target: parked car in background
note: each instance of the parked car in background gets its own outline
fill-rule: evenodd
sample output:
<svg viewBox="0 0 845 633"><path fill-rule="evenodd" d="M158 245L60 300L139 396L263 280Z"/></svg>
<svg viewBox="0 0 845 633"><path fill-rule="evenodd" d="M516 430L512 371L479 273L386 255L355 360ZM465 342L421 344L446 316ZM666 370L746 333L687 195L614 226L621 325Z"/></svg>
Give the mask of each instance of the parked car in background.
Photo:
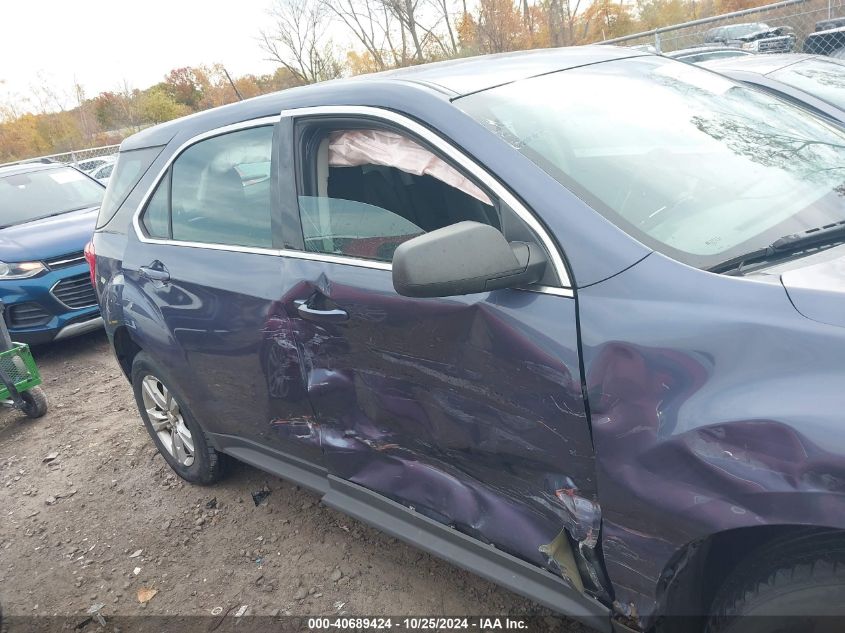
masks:
<svg viewBox="0 0 845 633"><path fill-rule="evenodd" d="M808 34L803 43L803 53L826 55L836 58L845 58L845 18L835 18L817 22L813 33Z"/></svg>
<svg viewBox="0 0 845 633"><path fill-rule="evenodd" d="M110 158L112 159L91 171L89 175L104 185L107 185L115 165L115 158Z"/></svg>
<svg viewBox="0 0 845 633"><path fill-rule="evenodd" d="M702 66L747 84L770 92L837 121L845 123L845 61L819 56L800 54L785 54L787 55L757 56L750 58L735 58L701 63Z"/></svg>
<svg viewBox="0 0 845 633"><path fill-rule="evenodd" d="M463 59L286 90L152 127L124 141L109 191L127 192L103 205L89 252L107 333L153 443L174 471L190 483L212 483L227 455L313 489L331 506L606 632L695 624L711 633L745 631L742 616L769 614L786 630L812 630L816 617L845 614L845 430L842 423L845 340L845 241L842 176L845 132L798 107L693 65L617 47L587 46ZM669 615L702 616L702 620L665 621Z"/></svg>
<svg viewBox="0 0 845 633"><path fill-rule="evenodd" d="M725 46L709 45L689 48L663 53L665 56L689 63L695 63L706 61L736 57L749 56L755 54L749 51L738 48Z"/></svg>
<svg viewBox="0 0 845 633"><path fill-rule="evenodd" d="M112 156L100 156L80 161L74 164L74 167L86 173L90 173L96 169L116 159Z"/></svg>
<svg viewBox="0 0 845 633"><path fill-rule="evenodd" d="M26 163L0 167L0 297L6 306L5 317L12 340L32 344L45 343L90 331L103 326L83 250L92 233L105 189L103 185L75 168L59 164Z"/></svg>
<svg viewBox="0 0 845 633"><path fill-rule="evenodd" d="M783 53L792 52L796 39L793 28L786 26L772 27L764 23L743 23L714 28L706 31L704 40L706 44L713 44L717 43L734 46L756 53Z"/></svg>

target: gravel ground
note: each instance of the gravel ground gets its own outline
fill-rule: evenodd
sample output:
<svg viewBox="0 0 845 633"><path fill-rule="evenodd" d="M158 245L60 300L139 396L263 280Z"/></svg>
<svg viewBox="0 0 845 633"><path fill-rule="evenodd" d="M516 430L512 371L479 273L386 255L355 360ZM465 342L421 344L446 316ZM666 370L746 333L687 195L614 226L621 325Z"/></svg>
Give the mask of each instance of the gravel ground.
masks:
<svg viewBox="0 0 845 633"><path fill-rule="evenodd" d="M207 488L181 482L158 455L136 412L130 388L118 368L104 335L97 333L35 350L51 409L43 419L30 421L13 409L0 409L0 599L5 615L81 615L96 604L103 615L208 615L247 608L247 615L291 614L424 615L550 615L542 607L415 549L320 504L316 495L245 465L234 465L223 482ZM544 617L542 628L575 632L587 630L571 620ZM255 506L250 493L265 488L271 492L265 505Z"/></svg>

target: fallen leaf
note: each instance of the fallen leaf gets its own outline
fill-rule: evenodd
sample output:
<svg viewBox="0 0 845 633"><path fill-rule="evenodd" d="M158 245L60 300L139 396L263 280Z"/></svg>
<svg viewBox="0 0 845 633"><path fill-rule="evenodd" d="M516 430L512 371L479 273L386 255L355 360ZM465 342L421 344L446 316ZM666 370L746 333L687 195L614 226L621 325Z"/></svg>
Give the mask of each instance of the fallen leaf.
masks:
<svg viewBox="0 0 845 633"><path fill-rule="evenodd" d="M129 558L136 558L141 555L141 554L143 551L143 549L139 549L130 554Z"/></svg>
<svg viewBox="0 0 845 633"><path fill-rule="evenodd" d="M47 463L51 462L56 459L59 455L59 453L55 452L51 452L46 456L42 459L42 463Z"/></svg>
<svg viewBox="0 0 845 633"><path fill-rule="evenodd" d="M158 592L156 589L143 587L137 591L137 596L139 603L145 603L151 600Z"/></svg>

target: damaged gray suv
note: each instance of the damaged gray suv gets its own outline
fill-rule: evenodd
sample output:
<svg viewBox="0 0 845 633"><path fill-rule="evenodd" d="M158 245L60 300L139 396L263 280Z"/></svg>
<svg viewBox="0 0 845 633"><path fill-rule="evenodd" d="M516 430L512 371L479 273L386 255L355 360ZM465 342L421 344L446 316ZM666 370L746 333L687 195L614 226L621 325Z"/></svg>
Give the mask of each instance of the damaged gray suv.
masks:
<svg viewBox="0 0 845 633"><path fill-rule="evenodd" d="M106 328L152 440L175 471L190 483L211 484L232 457L309 488L334 507L603 631L694 630L718 633L841 625L845 606L845 189L845 132L784 101L692 65L635 51L603 46L530 52L455 61L289 90L212 110L145 130L123 142L89 253Z"/></svg>

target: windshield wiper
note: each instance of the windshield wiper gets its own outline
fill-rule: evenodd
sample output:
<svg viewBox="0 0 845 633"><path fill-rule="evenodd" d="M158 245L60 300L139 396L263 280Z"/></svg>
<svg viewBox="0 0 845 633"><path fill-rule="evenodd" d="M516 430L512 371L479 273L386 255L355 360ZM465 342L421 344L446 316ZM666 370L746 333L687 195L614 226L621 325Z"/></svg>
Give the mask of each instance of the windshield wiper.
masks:
<svg viewBox="0 0 845 633"><path fill-rule="evenodd" d="M721 273L736 269L740 270L747 264L764 261L802 252L811 248L830 244L840 241L845 241L845 220L809 230L803 233L787 235L779 238L768 246L734 257L708 268L712 272Z"/></svg>

